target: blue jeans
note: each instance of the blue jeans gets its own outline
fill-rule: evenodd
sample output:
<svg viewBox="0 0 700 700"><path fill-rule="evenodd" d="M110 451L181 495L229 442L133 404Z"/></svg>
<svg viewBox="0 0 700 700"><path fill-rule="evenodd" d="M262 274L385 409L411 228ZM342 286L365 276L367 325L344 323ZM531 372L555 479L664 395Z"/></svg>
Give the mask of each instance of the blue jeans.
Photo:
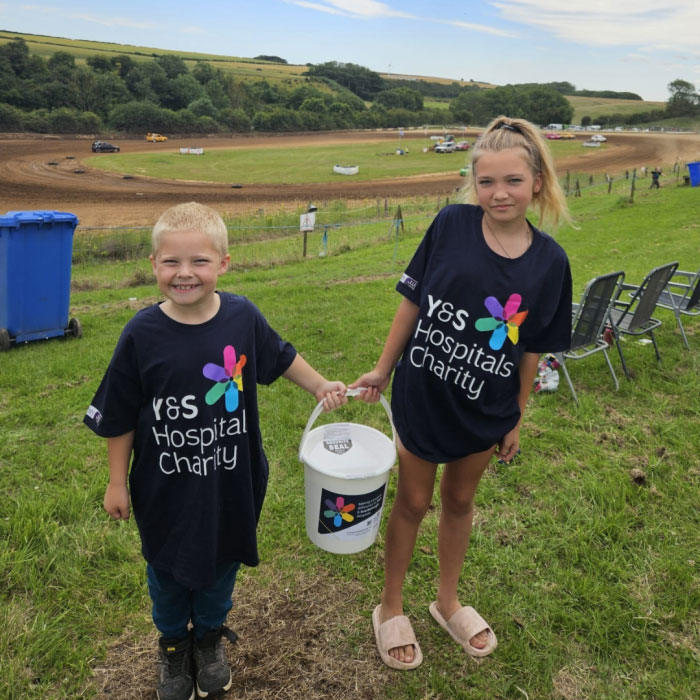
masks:
<svg viewBox="0 0 700 700"><path fill-rule="evenodd" d="M220 627L224 622L229 611L232 607L232 594L240 561L217 567L217 578L213 587L199 590L190 589L177 582L169 573L154 568L147 563L147 580L149 592L153 604L152 615L155 625L163 637L169 639L182 639L188 635L188 624L191 619L196 639L200 639L210 630Z"/></svg>

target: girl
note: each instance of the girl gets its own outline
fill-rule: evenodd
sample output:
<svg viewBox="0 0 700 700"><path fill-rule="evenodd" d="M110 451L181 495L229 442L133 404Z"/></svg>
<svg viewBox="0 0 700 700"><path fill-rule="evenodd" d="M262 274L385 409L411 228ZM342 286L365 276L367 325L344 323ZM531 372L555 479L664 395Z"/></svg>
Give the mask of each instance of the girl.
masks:
<svg viewBox="0 0 700 700"><path fill-rule="evenodd" d="M500 116L489 125L472 152L472 177L466 188L470 203L447 206L436 216L396 288L403 296L375 369L359 378L351 387L368 387L359 397L366 402L376 402L395 371L392 389L392 409L398 438L399 472L396 498L387 524L384 591L372 617L376 641L382 661L394 669L412 669L422 662L422 654L408 618L403 615L402 588L422 519L430 506L438 464L445 464L440 485L441 509L438 540L439 580L436 600L428 609L437 622L473 657L490 654L498 643L492 629L473 608L460 605L457 588L472 528L474 496L480 480L493 454L508 463L518 452L522 415L536 373L539 353L567 350L571 335L571 275L566 253L552 238L530 224L525 216L531 204L539 213L539 226L545 218L570 220L565 199L557 181L549 150L532 123Z"/></svg>

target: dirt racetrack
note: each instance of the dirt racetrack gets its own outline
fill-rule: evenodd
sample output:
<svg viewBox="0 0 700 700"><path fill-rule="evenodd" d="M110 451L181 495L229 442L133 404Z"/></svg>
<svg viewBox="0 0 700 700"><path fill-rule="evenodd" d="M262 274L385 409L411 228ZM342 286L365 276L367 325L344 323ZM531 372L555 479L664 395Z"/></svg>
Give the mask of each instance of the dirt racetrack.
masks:
<svg viewBox="0 0 700 700"><path fill-rule="evenodd" d="M343 182L290 185L261 184L232 188L230 184L184 182L142 177L128 178L91 168L89 162L92 138L0 135L0 213L11 210L54 210L74 212L79 218L81 226L150 225L167 206L183 201L196 200L209 204L224 212L242 212L260 207L279 209L286 203L384 197L397 197L425 194L448 195L464 182L457 173L460 163L455 156L452 171L439 174L369 181L348 180ZM640 133L608 133L605 148L581 148L581 154L556 161L559 172L571 171L613 174L636 167L688 162L700 159L700 136L696 134ZM309 145L346 144L356 142L396 142L396 131L384 131L258 135L181 139L154 144L142 140L112 139L125 152L164 150L171 152L185 146L203 145L206 150L256 147L286 149ZM426 138L423 130L405 132L404 140ZM478 132L467 132L467 136L475 136Z"/></svg>

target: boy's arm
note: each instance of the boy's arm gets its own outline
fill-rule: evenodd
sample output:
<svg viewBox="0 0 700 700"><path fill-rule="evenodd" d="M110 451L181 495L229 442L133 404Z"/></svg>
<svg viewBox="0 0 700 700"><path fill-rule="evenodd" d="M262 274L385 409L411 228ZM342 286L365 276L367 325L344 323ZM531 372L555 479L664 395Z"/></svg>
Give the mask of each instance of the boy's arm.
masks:
<svg viewBox="0 0 700 700"><path fill-rule="evenodd" d="M327 380L304 360L298 353L288 369L284 372L283 376L315 396L317 402L324 401L324 411L331 411L347 402L345 385L341 382Z"/></svg>
<svg viewBox="0 0 700 700"><path fill-rule="evenodd" d="M112 518L128 520L130 515L129 496L127 485L127 479L134 438L134 430L120 436L107 438L107 443L109 470L109 481L103 501L104 508Z"/></svg>
<svg viewBox="0 0 700 700"><path fill-rule="evenodd" d="M388 386L392 373L402 354L410 337L416 326L420 308L404 296L401 301L391 325L382 353L373 370L363 375L350 385L350 388L356 388L363 387L367 389L358 398L368 403L378 402L380 393Z"/></svg>

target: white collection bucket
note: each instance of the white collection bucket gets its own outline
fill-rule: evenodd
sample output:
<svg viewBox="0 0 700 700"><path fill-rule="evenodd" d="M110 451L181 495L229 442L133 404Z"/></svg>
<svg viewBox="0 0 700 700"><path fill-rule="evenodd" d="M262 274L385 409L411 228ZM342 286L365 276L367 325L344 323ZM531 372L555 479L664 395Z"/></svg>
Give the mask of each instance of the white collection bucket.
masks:
<svg viewBox="0 0 700 700"><path fill-rule="evenodd" d="M352 423L333 423L310 429L323 409L323 402L319 403L311 414L300 443L299 458L305 465L305 503L307 535L314 544L326 551L339 554L357 553L369 547L375 542L380 525L389 473L396 460L395 435L390 408L385 398L381 395L380 400L389 418L392 431L392 439L371 427ZM349 389L347 395L356 395L365 389Z"/></svg>

